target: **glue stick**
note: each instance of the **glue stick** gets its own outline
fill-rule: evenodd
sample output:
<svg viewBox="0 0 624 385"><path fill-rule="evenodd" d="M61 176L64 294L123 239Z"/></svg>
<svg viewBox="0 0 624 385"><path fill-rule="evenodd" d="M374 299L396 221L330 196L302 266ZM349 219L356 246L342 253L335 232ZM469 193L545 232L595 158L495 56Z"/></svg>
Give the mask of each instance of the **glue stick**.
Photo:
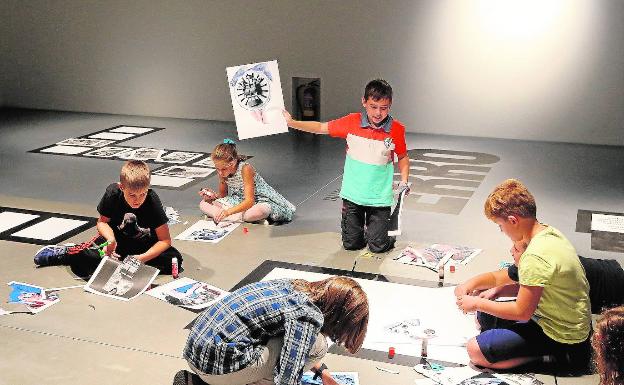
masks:
<svg viewBox="0 0 624 385"><path fill-rule="evenodd" d="M178 267L178 261L177 257L173 257L172 260L172 277L175 279L177 279L179 274Z"/></svg>

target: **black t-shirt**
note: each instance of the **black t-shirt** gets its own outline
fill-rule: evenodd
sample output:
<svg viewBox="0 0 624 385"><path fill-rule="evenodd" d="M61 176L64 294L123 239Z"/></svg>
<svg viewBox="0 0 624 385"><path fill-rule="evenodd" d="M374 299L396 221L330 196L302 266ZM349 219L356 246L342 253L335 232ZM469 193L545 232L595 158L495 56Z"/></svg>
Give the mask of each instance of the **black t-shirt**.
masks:
<svg viewBox="0 0 624 385"><path fill-rule="evenodd" d="M624 271L620 265L616 260L608 260L589 258L579 256L579 259L584 269L590 288L589 292L592 314L598 314L606 308L618 306L624 304ZM517 282L519 281L518 268L515 264L508 267L508 274L509 278Z"/></svg>
<svg viewBox="0 0 624 385"><path fill-rule="evenodd" d="M139 254L145 252L158 241L155 231L155 229L168 222L168 220L161 202L155 191L149 189L145 201L139 208L135 209L129 206L124 197L122 192L117 183L112 183L107 188L102 198L97 207L98 212L104 216L110 218L109 224L113 230L117 244L117 253L123 256Z"/></svg>

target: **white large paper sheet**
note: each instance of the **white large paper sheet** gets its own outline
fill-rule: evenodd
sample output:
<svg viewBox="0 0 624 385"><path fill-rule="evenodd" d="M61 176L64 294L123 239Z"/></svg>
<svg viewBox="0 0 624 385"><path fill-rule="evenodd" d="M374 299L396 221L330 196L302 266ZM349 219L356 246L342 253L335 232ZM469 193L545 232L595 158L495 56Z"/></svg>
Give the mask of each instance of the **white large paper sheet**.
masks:
<svg viewBox="0 0 624 385"><path fill-rule="evenodd" d="M102 132L101 133L90 135L89 138L100 139L120 140L124 140L135 136L134 134L124 133Z"/></svg>
<svg viewBox="0 0 624 385"><path fill-rule="evenodd" d="M23 229L17 232L12 234L12 236L44 240L50 240L75 229L87 223L87 221L63 218L49 218L34 225Z"/></svg>
<svg viewBox="0 0 624 385"><path fill-rule="evenodd" d="M140 134L141 134L149 132L154 130L151 128L146 127L130 126L122 126L109 130L109 132L125 133Z"/></svg>
<svg viewBox="0 0 624 385"><path fill-rule="evenodd" d="M436 337L428 340L428 355L429 359L466 364L470 363L465 345L468 339L478 334L473 316L463 314L455 305L454 287L431 288L361 279L355 279L362 287L368 296L370 313L367 334L362 348L386 352L390 346L395 347L398 354L420 357L422 341L405 335L387 332L387 327L398 322L413 319L419 319L423 325L434 325ZM324 279L331 275L280 268L276 268L262 280L285 278L300 278L312 281Z"/></svg>
<svg viewBox="0 0 624 385"><path fill-rule="evenodd" d="M284 109L284 103L277 60L232 67L226 69L231 98L238 134L240 140L256 137L288 132L288 128L282 113Z"/></svg>
<svg viewBox="0 0 624 385"><path fill-rule="evenodd" d="M178 188L183 186L188 183L192 182L196 179L188 178L176 177L153 174L152 173L150 182L151 186L171 187Z"/></svg>
<svg viewBox="0 0 624 385"><path fill-rule="evenodd" d="M40 152L48 153L63 154L67 154L72 155L79 154L92 149L91 147L74 146L66 145L55 145L42 150Z"/></svg>
<svg viewBox="0 0 624 385"><path fill-rule="evenodd" d="M7 211L0 213L0 233L10 229L18 226L29 221L39 217L38 215L22 213Z"/></svg>

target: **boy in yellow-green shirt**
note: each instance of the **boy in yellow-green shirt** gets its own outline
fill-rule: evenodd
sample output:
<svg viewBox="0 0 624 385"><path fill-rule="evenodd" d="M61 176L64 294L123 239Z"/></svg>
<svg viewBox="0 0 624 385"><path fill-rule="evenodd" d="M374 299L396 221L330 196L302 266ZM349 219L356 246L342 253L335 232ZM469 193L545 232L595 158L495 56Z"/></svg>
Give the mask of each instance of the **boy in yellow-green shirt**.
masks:
<svg viewBox="0 0 624 385"><path fill-rule="evenodd" d="M579 369L580 365L588 366L590 359L590 343L591 319L589 293L589 287L584 270L574 248L562 233L554 228L539 222L536 218L536 205L533 196L520 181L508 179L496 187L485 202L485 215L498 225L502 232L512 240L518 249L526 244L526 250L514 258L518 268L517 282L504 270L481 274L456 287L455 291L457 306L465 312L486 313L500 319L509 320L514 322L503 322L491 329L484 325L479 335L468 342L467 348L471 361L476 365L496 369L512 368L545 357L554 357L559 364L563 363ZM512 302L496 302L488 295L478 295L484 290L504 286L517 290L517 300Z"/></svg>

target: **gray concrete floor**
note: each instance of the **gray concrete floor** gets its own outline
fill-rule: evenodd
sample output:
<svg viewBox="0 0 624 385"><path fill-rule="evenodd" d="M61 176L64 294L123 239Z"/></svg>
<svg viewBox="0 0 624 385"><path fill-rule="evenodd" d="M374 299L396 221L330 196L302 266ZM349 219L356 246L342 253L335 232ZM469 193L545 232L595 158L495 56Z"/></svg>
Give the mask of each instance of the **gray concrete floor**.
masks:
<svg viewBox="0 0 624 385"><path fill-rule="evenodd" d="M408 148L442 149L496 154L501 160L490 170L459 215L405 210L403 232L395 251L373 258L360 257L360 253L341 250L339 224L340 202L322 199L339 187L344 155L344 141L298 133L291 133L239 142L239 152L255 156L251 161L268 182L299 207L294 222L284 226L249 225L246 235L240 227L219 244L173 241L185 258L185 275L228 290L266 259L350 270L357 259L356 270L400 277L430 280L438 279L433 272L396 263L391 259L407 244L452 243L484 248L482 253L471 263L446 276L448 282L457 283L477 273L496 268L501 260L508 260L509 241L482 214L482 203L494 185L511 176L523 180L537 198L539 218L564 232L582 255L624 261L622 254L590 250L590 234L574 232L578 209L623 212L624 195L624 150L619 147L597 146L460 137L408 134ZM187 367L180 355L187 335L186 327L197 315L144 295L129 302L115 301L74 289L60 292L62 302L36 315L17 314L0 317L0 384L170 384L176 371ZM236 138L234 123L94 114L23 110L0 110L0 206L97 216L95 208L107 184L117 180L122 162L30 153L28 151L68 138L123 124L162 127L167 129L126 142L130 145L164 147L171 149L208 152L225 137ZM21 281L49 288L80 284L66 267L35 268L31 257L40 246L0 240L0 254L4 262L0 274L0 282ZM397 376L375 370L375 362L330 354L325 361L332 370L360 372L361 384L408 384L420 377L408 366L383 364L401 372ZM173 237L200 218L196 185L183 191L157 190L164 204L176 208L188 223L171 226ZM597 376L557 379L559 384L598 384ZM78 242L85 240L94 233L93 228L68 240ZM7 298L9 287L0 284L0 298ZM556 383L553 376L539 376L547 384ZM165 283L171 278L158 276L156 283ZM214 175L205 184L216 185Z"/></svg>

